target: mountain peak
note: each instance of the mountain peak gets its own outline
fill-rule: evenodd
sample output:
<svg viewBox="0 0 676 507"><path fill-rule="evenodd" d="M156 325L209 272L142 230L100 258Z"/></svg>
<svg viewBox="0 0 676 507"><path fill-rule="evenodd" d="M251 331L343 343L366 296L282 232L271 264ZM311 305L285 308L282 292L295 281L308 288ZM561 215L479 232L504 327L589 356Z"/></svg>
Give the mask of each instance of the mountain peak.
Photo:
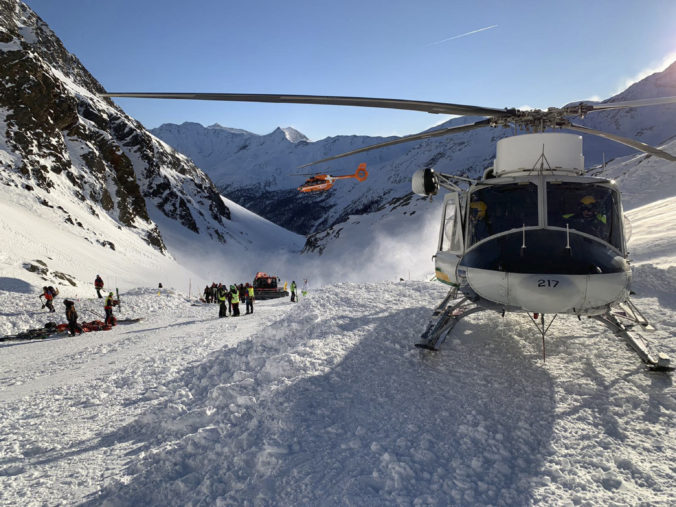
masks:
<svg viewBox="0 0 676 507"><path fill-rule="evenodd" d="M218 123L215 123L205 128L215 130L221 130L229 133L240 134L250 134L252 133L246 130L234 128L223 126Z"/></svg>
<svg viewBox="0 0 676 507"><path fill-rule="evenodd" d="M300 141L304 141L309 142L309 139L303 134L292 127L286 127L282 128L278 127L270 134L276 136L283 135L288 141L292 143L296 143Z"/></svg>

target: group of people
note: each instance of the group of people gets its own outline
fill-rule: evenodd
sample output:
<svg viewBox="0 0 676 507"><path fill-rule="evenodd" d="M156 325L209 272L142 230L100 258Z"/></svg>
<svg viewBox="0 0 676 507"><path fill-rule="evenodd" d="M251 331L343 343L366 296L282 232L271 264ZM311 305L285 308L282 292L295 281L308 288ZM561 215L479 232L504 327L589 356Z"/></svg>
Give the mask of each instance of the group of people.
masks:
<svg viewBox="0 0 676 507"><path fill-rule="evenodd" d="M204 290L204 301L207 303L219 303L219 318L227 317L229 315L235 317L240 315L239 303L243 301L246 306L246 314L253 314L254 293L254 289L249 283L237 285L233 284L228 287L224 284L215 282L210 286L206 286Z"/></svg>
<svg viewBox="0 0 676 507"><path fill-rule="evenodd" d="M80 334L84 331L78 323L78 314L76 310L74 301L66 299L62 302L66 306L65 312L69 331L71 335ZM116 319L113 313L113 307L120 303L115 298L113 292L109 292L104 302L104 309L105 315L104 322L106 326L114 326L116 323ZM53 305L54 298L59 294L58 290L51 286L44 286L43 293L39 296L41 300L44 298L43 307L48 309L50 313L54 313L55 309ZM99 298L103 298L101 292L104 287L104 283L100 276L97 274L94 283L94 287Z"/></svg>

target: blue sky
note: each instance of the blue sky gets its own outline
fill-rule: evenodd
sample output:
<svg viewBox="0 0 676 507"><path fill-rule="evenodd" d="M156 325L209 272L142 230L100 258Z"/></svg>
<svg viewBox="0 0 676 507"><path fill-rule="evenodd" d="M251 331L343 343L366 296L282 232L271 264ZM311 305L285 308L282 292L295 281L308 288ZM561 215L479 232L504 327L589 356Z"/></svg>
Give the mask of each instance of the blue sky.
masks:
<svg viewBox="0 0 676 507"><path fill-rule="evenodd" d="M427 100L494 107L550 107L582 99L606 99L632 82L676 60L676 0L495 1L491 0L454 1L440 0L241 1L129 0L31 0L27 2L108 91L230 92L344 95ZM292 126L314 140L338 134L403 135L419 132L447 118L433 114L346 107L126 99L117 99L118 105L149 128L168 122L196 121L205 125L216 123L265 135L278 126Z"/></svg>

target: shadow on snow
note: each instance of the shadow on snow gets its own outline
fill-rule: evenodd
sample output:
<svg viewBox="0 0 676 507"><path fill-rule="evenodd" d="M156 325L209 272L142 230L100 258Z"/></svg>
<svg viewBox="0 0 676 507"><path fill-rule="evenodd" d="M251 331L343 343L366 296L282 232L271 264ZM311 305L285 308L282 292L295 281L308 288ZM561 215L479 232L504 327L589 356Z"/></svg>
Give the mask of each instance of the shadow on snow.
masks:
<svg viewBox="0 0 676 507"><path fill-rule="evenodd" d="M222 499L236 503L246 500L266 504L425 503L527 504L548 451L554 420L554 389L548 373L535 360L523 356L513 338L496 336L495 325L461 323L454 331L455 338L438 355L412 348L411 322L424 322L431 310L415 308L355 317L345 314L320 323L312 313L295 329L292 322L273 330L269 328L234 348L221 350L168 386L171 392L191 391L181 407L172 399L119 430L100 439L103 447L125 441L137 444L134 455L173 440L175 447L130 463L128 473L133 477L129 484L112 484L88 500L94 505L105 499L124 502L177 504ZM331 364L332 356L317 358L312 352L327 344L327 333L353 341L342 358ZM307 373L301 372L307 363L313 363Z"/></svg>

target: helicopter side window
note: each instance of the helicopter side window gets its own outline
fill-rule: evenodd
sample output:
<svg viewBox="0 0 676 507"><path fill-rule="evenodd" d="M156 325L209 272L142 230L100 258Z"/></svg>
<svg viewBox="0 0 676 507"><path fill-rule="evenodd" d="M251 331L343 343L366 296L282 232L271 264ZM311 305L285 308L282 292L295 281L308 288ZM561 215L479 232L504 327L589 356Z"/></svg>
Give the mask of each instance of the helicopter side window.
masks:
<svg viewBox="0 0 676 507"><path fill-rule="evenodd" d="M471 245L492 235L526 226L538 226L538 194L537 185L530 183L517 183L513 184L497 185L480 189L473 192L470 198L468 235Z"/></svg>
<svg viewBox="0 0 676 507"><path fill-rule="evenodd" d="M462 230L459 213L457 213L457 205L455 201L451 200L446 203L441 249L443 251L451 251L456 252L462 250L462 243L461 238Z"/></svg>
<svg viewBox="0 0 676 507"><path fill-rule="evenodd" d="M548 207L547 220L549 226L565 228L567 226L571 229L590 234L610 243L617 248L621 248L621 222L619 210L619 199L616 192L611 188L600 185L592 185L588 183L566 182L548 183L547 190L547 202Z"/></svg>

